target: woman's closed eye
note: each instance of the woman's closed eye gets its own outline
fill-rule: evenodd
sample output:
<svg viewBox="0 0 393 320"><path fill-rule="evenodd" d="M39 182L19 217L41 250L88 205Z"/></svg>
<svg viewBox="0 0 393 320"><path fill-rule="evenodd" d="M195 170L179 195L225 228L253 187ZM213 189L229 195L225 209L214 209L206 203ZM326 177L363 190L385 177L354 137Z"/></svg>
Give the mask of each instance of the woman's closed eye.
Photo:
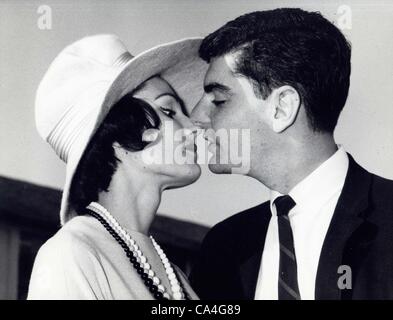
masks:
<svg viewBox="0 0 393 320"><path fill-rule="evenodd" d="M155 103L158 104L161 111L163 113L167 116L171 118L175 117L176 116L178 112L182 112L181 106L177 100L176 99L176 98L171 95L167 94L169 95L164 95L155 100Z"/></svg>
<svg viewBox="0 0 393 320"><path fill-rule="evenodd" d="M161 106L160 109L164 114L171 118L172 118L176 115L176 111L175 111L170 108L165 107Z"/></svg>

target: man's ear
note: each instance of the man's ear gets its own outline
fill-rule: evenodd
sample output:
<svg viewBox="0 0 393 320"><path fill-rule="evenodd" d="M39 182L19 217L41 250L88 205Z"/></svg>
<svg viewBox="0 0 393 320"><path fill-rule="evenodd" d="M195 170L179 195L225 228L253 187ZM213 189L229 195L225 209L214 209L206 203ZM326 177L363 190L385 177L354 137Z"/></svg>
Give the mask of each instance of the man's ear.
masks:
<svg viewBox="0 0 393 320"><path fill-rule="evenodd" d="M272 95L273 112L272 123L272 128L276 133L280 133L284 131L294 123L298 114L300 108L301 102L300 97L297 91L293 87L289 86L283 86L273 90Z"/></svg>

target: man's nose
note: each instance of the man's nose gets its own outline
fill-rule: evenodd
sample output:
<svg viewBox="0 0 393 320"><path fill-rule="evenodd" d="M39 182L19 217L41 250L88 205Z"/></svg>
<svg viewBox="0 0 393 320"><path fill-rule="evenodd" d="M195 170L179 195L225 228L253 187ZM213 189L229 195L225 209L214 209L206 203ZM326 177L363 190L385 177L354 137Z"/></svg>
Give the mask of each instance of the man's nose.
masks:
<svg viewBox="0 0 393 320"><path fill-rule="evenodd" d="M196 126L204 128L209 128L211 123L210 111L208 107L204 102L202 98L192 110L190 117L191 120Z"/></svg>

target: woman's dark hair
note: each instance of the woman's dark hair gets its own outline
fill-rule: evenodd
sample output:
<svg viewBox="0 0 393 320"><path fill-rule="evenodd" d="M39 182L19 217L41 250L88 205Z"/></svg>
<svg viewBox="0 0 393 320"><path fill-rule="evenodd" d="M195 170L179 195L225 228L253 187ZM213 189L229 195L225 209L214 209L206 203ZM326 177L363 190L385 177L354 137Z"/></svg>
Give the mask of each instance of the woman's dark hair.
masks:
<svg viewBox="0 0 393 320"><path fill-rule="evenodd" d="M315 131L333 132L340 113L343 108L347 98L350 81L351 64L350 66L351 47L339 29L317 12L309 12L295 8L282 8L273 10L254 12L243 15L229 22L205 38L200 46L199 55L208 62L212 59L230 53L238 53L235 71L240 75L247 77L255 85L255 93L265 98L270 95L272 90L284 85L289 85L295 88L301 97L311 126Z"/></svg>
<svg viewBox="0 0 393 320"><path fill-rule="evenodd" d="M156 112L149 104L142 100L135 98L129 93L120 99L111 109L91 139L79 163L72 182L71 186L69 199L71 207L79 214L83 214L86 207L90 202L98 200L99 193L103 191L107 191L114 173L120 160L115 155L113 145L116 141L123 148L131 152L141 150L148 144L142 141L142 134L147 129L160 127L161 122Z"/></svg>

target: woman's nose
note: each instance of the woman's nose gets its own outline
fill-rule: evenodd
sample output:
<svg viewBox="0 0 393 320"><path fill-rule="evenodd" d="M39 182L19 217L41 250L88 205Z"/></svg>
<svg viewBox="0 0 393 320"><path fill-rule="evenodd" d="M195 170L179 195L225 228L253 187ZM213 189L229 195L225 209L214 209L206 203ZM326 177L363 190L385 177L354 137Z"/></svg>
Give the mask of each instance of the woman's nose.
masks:
<svg viewBox="0 0 393 320"><path fill-rule="evenodd" d="M180 123L182 127L188 131L193 132L195 133L199 128L189 117L185 116L181 118Z"/></svg>
<svg viewBox="0 0 393 320"><path fill-rule="evenodd" d="M190 116L191 121L199 128L209 128L211 123L210 115L210 111L209 111L207 106L203 104L203 99L201 99L196 105L193 109Z"/></svg>

